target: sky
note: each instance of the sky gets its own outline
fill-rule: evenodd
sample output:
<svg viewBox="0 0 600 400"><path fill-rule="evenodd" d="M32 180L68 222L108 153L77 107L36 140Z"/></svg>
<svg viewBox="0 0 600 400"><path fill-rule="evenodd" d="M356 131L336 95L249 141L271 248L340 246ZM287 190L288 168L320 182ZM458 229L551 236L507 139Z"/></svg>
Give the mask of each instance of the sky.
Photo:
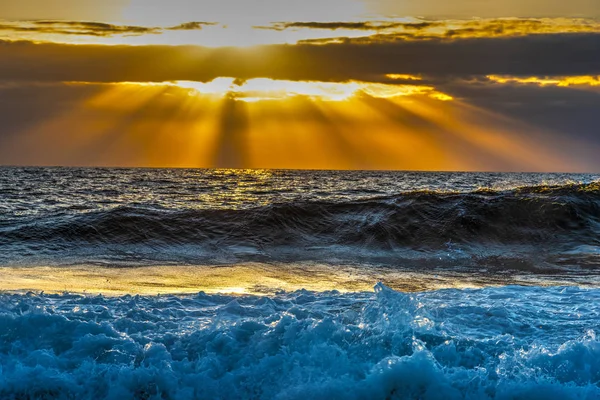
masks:
<svg viewBox="0 0 600 400"><path fill-rule="evenodd" d="M350 169L600 172L600 2L596 0L419 0L39 0L5 0L0 3L0 165Z"/></svg>

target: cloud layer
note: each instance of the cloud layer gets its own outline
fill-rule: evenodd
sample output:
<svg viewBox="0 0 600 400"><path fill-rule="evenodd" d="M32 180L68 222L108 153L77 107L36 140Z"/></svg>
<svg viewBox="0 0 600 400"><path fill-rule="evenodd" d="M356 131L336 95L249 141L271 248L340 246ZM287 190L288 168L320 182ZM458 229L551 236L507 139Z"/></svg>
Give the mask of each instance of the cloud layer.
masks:
<svg viewBox="0 0 600 400"><path fill-rule="evenodd" d="M84 36L109 37L119 35L135 35L135 36L160 34L168 30L201 30L203 27L217 24L213 22L200 22L196 21L184 23L175 26L167 27L155 27L124 25L120 25L91 21L73 21L51 20L35 20L33 21L0 21L0 31L8 33L26 33L44 35L71 35Z"/></svg>
<svg viewBox="0 0 600 400"><path fill-rule="evenodd" d="M199 31L208 26L218 26L229 31L245 35L253 35L252 31L275 32L280 34L268 35L269 43L285 43L292 37L297 41L310 41L316 43L351 41L367 42L382 41L414 40L504 37L544 34L577 33L600 33L600 24L597 20L577 18L510 18L447 20L423 19L410 17L379 20L325 21L287 21L255 26L240 22L234 25L224 23L204 21L191 21L165 26L125 25L94 21L60 20L0 20L0 36L10 40L33 39L39 41L71 42L76 36L79 43L90 42L89 38L103 38L137 36L147 36L146 44L165 43L156 39L158 35L178 31ZM181 37L173 37L173 45L181 44ZM209 35L220 35L226 33L211 31Z"/></svg>
<svg viewBox="0 0 600 400"><path fill-rule="evenodd" d="M456 20L427 20L412 18L398 20L337 22L277 22L267 26L259 26L258 29L270 29L278 31L306 29L325 30L343 30L376 31L373 35L367 36L367 40L376 38L380 40L387 38L387 40L402 39L410 39L414 40L444 37L451 38L518 36L536 34L569 33L600 33L600 24L597 20L565 18L507 18Z"/></svg>
<svg viewBox="0 0 600 400"><path fill-rule="evenodd" d="M219 77L231 77L243 79L260 78L338 82L353 80L369 82L390 82L389 74L423 75L427 84L452 78L494 75L529 76L551 76L600 75L600 34L582 34L551 34L502 38L434 39L425 41L365 42L346 41L342 43L257 46L249 48L207 48L188 46L117 46L83 45L0 41L0 75L4 81L15 81L156 82L181 80L207 82Z"/></svg>

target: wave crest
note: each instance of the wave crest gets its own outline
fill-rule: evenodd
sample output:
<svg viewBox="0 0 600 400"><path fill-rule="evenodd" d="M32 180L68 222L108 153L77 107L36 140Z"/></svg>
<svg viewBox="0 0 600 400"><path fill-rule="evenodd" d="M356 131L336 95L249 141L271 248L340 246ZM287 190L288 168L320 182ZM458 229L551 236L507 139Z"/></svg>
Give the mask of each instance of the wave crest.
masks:
<svg viewBox="0 0 600 400"><path fill-rule="evenodd" d="M426 250L444 248L450 243L461 244L540 244L577 242L581 244L598 245L600 230L600 183L555 186L540 186L501 191L483 190L466 193L412 192L393 196L343 202L305 202L285 203L241 210L201 209L171 210L137 206L127 206L106 210L44 217L29 223L1 227L0 234L2 244L18 241L60 244L77 243L150 243L161 245L191 244L213 246L250 246L261 249L285 246L309 247L314 246L349 246L387 250L406 248Z"/></svg>

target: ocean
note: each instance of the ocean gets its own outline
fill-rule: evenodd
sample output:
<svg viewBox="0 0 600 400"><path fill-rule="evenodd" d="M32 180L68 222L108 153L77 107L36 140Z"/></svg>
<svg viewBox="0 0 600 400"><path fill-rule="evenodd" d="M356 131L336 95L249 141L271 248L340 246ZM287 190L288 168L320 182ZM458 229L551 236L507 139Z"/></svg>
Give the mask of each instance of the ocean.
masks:
<svg viewBox="0 0 600 400"><path fill-rule="evenodd" d="M1 167L0 178L0 399L293 399L519 399L600 399L600 248L600 175L572 174L142 169Z"/></svg>

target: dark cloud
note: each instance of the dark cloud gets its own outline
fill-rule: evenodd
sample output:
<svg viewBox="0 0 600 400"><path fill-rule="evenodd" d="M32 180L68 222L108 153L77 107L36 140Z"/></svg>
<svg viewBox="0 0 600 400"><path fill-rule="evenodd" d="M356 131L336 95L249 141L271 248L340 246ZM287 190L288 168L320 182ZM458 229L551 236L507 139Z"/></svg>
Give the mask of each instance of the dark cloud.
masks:
<svg viewBox="0 0 600 400"><path fill-rule="evenodd" d="M72 21L50 20L38 20L34 21L19 21L0 24L0 30L16 32L28 32L44 34L78 35L97 36L105 37L117 35L135 35L158 34L162 32L161 28L139 26L119 25L90 21Z"/></svg>
<svg viewBox="0 0 600 400"><path fill-rule="evenodd" d="M100 22L90 21L39 20L33 21L5 21L0 23L0 31L36 33L41 34L78 35L88 36L107 37L118 35L137 35L160 34L167 30L200 30L206 26L217 24L213 22L202 22L196 21L188 22L168 28L158 27L123 25L118 25Z"/></svg>
<svg viewBox="0 0 600 400"><path fill-rule="evenodd" d="M377 30L396 29L401 28L413 30L419 30L440 25L443 23L435 22L426 22L412 23L392 22L363 21L365 22L280 22L274 23L268 26L256 26L257 29L268 29L280 31L291 29L312 29L335 30L341 29L348 30Z"/></svg>
<svg viewBox="0 0 600 400"><path fill-rule="evenodd" d="M517 36L536 34L600 32L600 25L596 20L576 19L545 19L523 18L506 18L502 19L448 20L435 20L415 22L383 21L337 22L277 22L267 26L258 26L257 29L270 29L280 31L291 29L351 30L368 31L378 31L376 35L353 40L365 40L392 41L399 38L416 40L437 37L459 37L463 38L477 37ZM328 39L316 39L322 41Z"/></svg>
<svg viewBox="0 0 600 400"><path fill-rule="evenodd" d="M191 22L188 22L168 28L168 30L200 30L204 28L202 27L216 25L218 24L215 22L202 22L195 21Z"/></svg>
<svg viewBox="0 0 600 400"><path fill-rule="evenodd" d="M331 81L341 82L355 80L378 82L389 81L385 74L418 74L430 81L444 80L448 77L463 77L492 75L538 76L600 75L600 34L553 34L506 38L434 39L423 41L370 42L350 42L320 45L305 44L260 46L248 48L206 48L191 46L110 46L92 45L38 44L30 42L0 42L0 75L4 80L21 81L83 81L96 82L151 81L155 82L185 80L206 82L218 77L231 77L243 79L262 77L277 79Z"/></svg>
<svg viewBox="0 0 600 400"><path fill-rule="evenodd" d="M254 26L258 29L268 29L280 31L297 28L319 29L334 30L340 29L359 30L370 30L375 29L373 23L369 22L281 22L266 26Z"/></svg>
<svg viewBox="0 0 600 400"><path fill-rule="evenodd" d="M589 21L573 20L569 23L557 24L553 20L531 19L494 19L490 20L483 20L467 21L461 24L457 27L452 27L446 26L445 36L450 37L463 37L484 36L489 37L514 35L512 36L537 34L579 32L596 32L600 31L600 26L596 23L590 23Z"/></svg>

